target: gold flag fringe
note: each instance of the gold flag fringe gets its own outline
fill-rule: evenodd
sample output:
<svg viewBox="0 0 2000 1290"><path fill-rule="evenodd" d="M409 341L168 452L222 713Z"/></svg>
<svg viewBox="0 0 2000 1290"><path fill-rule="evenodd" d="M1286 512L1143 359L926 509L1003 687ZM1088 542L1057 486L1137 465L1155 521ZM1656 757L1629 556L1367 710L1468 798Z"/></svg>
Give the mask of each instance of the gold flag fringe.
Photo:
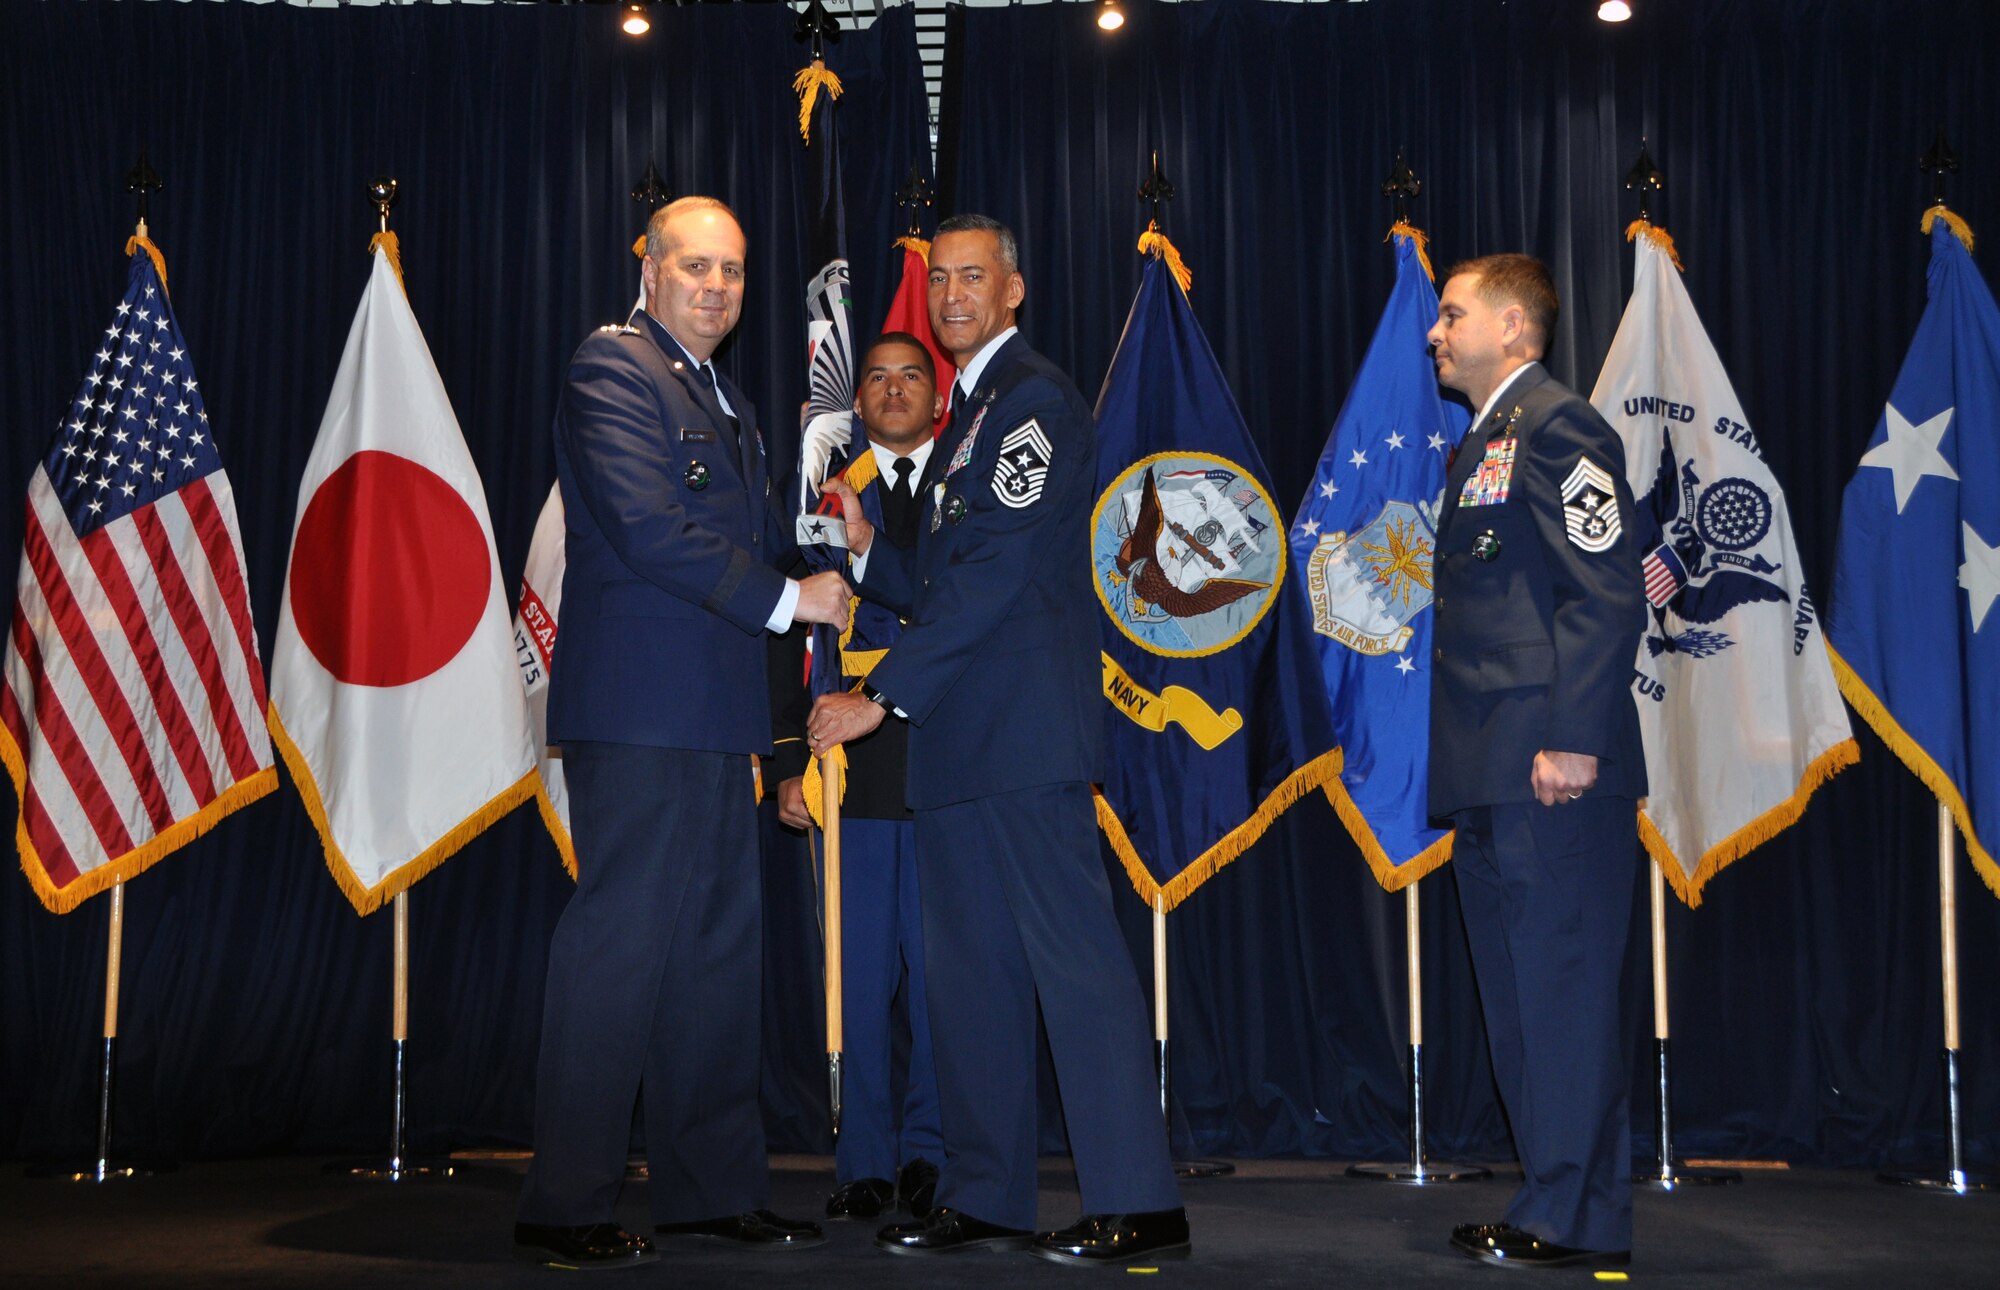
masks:
<svg viewBox="0 0 2000 1290"><path fill-rule="evenodd" d="M1643 808L1638 815L1641 840L1650 857L1660 868L1677 895L1689 908L1699 908L1704 885L1724 868L1797 822L1817 788L1859 760L1859 746L1851 737L1826 749L1805 768L1791 797L1769 809L1704 852L1690 875Z"/></svg>
<svg viewBox="0 0 2000 1290"><path fill-rule="evenodd" d="M1642 219L1633 221L1626 229L1625 238L1629 242L1641 237L1659 247L1678 271L1686 272L1671 236L1662 228Z"/></svg>
<svg viewBox="0 0 2000 1290"><path fill-rule="evenodd" d="M836 745L825 754L809 759L802 786L807 811L814 824L824 830L822 811L823 782L819 767L822 760L830 762L835 769L838 799L844 802L848 768L848 762L843 745Z"/></svg>
<svg viewBox="0 0 2000 1290"><path fill-rule="evenodd" d="M538 766L534 796L538 811L545 826L556 846L563 866L573 880L577 878L578 872L573 842L552 800L546 781L542 778Z"/></svg>
<svg viewBox="0 0 2000 1290"><path fill-rule="evenodd" d="M1170 272L1184 293L1190 291L1193 276L1177 249L1168 237L1158 229L1157 221L1150 221L1148 228L1138 241L1137 250L1143 254L1149 253L1164 259Z"/></svg>
<svg viewBox="0 0 2000 1290"><path fill-rule="evenodd" d="M1904 730L1873 691L1829 643L1828 649L1838 683L1848 702L1884 742L1950 812L1961 835L1966 854L1989 889L2000 897L2000 866L1978 837L1967 805L1947 772Z"/></svg>
<svg viewBox="0 0 2000 1290"><path fill-rule="evenodd" d="M1427 253L1428 237L1421 230L1405 221L1399 221L1393 224L1385 241L1399 236L1410 238L1414 243L1417 256L1428 278L1435 282L1435 272Z"/></svg>
<svg viewBox="0 0 2000 1290"><path fill-rule="evenodd" d="M162 253L150 238L141 233L128 238L124 253L129 257L135 250L144 249L153 263L164 290L167 284L167 272Z"/></svg>
<svg viewBox="0 0 2000 1290"><path fill-rule="evenodd" d="M794 76L793 89L800 96L799 129L803 140L809 145L811 141L810 133L811 119L819 92L824 89L832 100L837 100L844 91L838 76L826 68L823 61L816 59L807 67L802 69Z"/></svg>
<svg viewBox="0 0 2000 1290"><path fill-rule="evenodd" d="M30 840L24 810L17 815L16 845L21 866L38 898L49 911L59 915L71 912L89 898L122 881L131 879L185 844L209 831L222 818L277 789L276 768L266 767L231 785L203 808L169 826L142 845L77 877L73 882L59 888L50 881L43 861ZM0 762L4 762L20 802L24 802L28 781L24 754L7 731L0 729Z"/></svg>
<svg viewBox="0 0 2000 1290"><path fill-rule="evenodd" d="M403 289L407 299L407 289L400 260L400 250L399 241L394 231L382 230L371 236L368 250L371 255L378 249L384 252L399 284Z"/></svg>
<svg viewBox="0 0 2000 1290"><path fill-rule="evenodd" d="M292 776L308 814L320 837L331 875L361 916L370 914L427 875L501 817L535 796L541 781L536 767L445 833L421 853L391 871L372 887L365 887L334 839L319 790L308 762L284 728L274 702L266 713L271 736Z"/></svg>
<svg viewBox="0 0 2000 1290"><path fill-rule="evenodd" d="M1324 793L1368 862L1375 877L1386 891L1397 892L1435 871L1451 858L1456 831L1450 831L1415 856L1400 865L1391 860L1338 775L1326 782Z"/></svg>
<svg viewBox="0 0 2000 1290"><path fill-rule="evenodd" d="M1099 789L1092 790L1099 825L1122 862L1137 894L1152 908L1158 900L1166 911L1174 909L1221 868L1234 861L1266 832L1275 819L1303 796L1337 778L1343 765L1343 752L1338 747L1315 758L1289 775L1244 822L1231 830L1162 887L1152 878L1116 813Z"/></svg>
<svg viewBox="0 0 2000 1290"><path fill-rule="evenodd" d="M930 242L920 237L911 235L897 238L892 244L892 248L900 248L915 252L927 262L930 252Z"/></svg>
<svg viewBox="0 0 2000 1290"><path fill-rule="evenodd" d="M1969 254L1974 248L1974 235L1969 225L1959 216L1951 211L1944 204L1939 203L1926 210L1920 222L1920 229L1926 235L1931 234L1935 221L1942 219L1952 233L1964 246Z"/></svg>

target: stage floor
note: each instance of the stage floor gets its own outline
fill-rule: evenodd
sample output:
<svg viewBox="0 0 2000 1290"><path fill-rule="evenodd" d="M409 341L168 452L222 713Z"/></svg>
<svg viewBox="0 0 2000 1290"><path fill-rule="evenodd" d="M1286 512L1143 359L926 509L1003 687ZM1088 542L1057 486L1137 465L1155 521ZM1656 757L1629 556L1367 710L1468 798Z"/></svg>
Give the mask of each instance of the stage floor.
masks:
<svg viewBox="0 0 2000 1290"><path fill-rule="evenodd" d="M519 1160L461 1160L452 1180L390 1185L324 1175L318 1158L193 1164L169 1174L93 1186L29 1179L13 1164L0 1173L0 1286L252 1286L471 1287L551 1285L564 1276L515 1262L509 1229L523 1165ZM1337 1162L1248 1161L1233 1176L1184 1184L1194 1235L1194 1257L1146 1272L1072 1270L1014 1252L924 1260L889 1257L870 1246L875 1224L829 1224L828 1244L812 1250L763 1255L701 1248L666 1248L660 1264L611 1274L610 1285L829 1287L1053 1286L1077 1280L1142 1275L1155 1285L1265 1287L1349 1284L1380 1287L1515 1285L1524 1276L1574 1285L1592 1281L1589 1272L1513 1273L1476 1266L1446 1248L1452 1224L1496 1218L1515 1183L1504 1170L1490 1181L1420 1189L1349 1180ZM1882 1185L1860 1172L1757 1170L1737 1186L1637 1195L1637 1247L1629 1280L1653 1287L1985 1287L2000 1283L2000 1194L1953 1197ZM773 1207L790 1216L817 1216L833 1177L828 1158L775 1157ZM1066 1159L1044 1161L1041 1219L1048 1227L1070 1222L1078 1202ZM628 1226L645 1231L645 1183L627 1186L618 1213Z"/></svg>

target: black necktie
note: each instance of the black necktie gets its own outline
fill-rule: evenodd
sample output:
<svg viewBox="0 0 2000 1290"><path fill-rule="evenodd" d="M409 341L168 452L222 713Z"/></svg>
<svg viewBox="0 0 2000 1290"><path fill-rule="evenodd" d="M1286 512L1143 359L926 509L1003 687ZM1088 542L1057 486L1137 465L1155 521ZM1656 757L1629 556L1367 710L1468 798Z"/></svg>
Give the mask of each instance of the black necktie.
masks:
<svg viewBox="0 0 2000 1290"><path fill-rule="evenodd" d="M883 500L883 515L891 540L901 547L913 546L916 535L917 506L915 500L915 462L907 457L899 457L894 460L891 467L894 477Z"/></svg>
<svg viewBox="0 0 2000 1290"><path fill-rule="evenodd" d="M695 364L697 379L711 394L716 396L717 404L721 405L716 379L712 367L706 363ZM725 410L725 416L729 430L732 436L732 445L740 452L741 444L740 423L734 414Z"/></svg>
<svg viewBox="0 0 2000 1290"><path fill-rule="evenodd" d="M954 391L950 411L949 424L955 433L962 428L960 422L961 416L967 402L966 392L962 385L954 381Z"/></svg>
<svg viewBox="0 0 2000 1290"><path fill-rule="evenodd" d="M898 457L891 463L895 478L893 489L899 499L908 500L914 496L914 484L913 479L915 464L909 457Z"/></svg>

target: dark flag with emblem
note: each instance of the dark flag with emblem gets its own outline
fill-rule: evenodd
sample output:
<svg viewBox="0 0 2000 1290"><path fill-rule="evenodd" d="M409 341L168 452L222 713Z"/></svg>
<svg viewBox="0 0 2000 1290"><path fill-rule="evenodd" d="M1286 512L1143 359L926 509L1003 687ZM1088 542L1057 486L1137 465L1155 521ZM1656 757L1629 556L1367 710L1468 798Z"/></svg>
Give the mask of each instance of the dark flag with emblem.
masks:
<svg viewBox="0 0 2000 1290"><path fill-rule="evenodd" d="M251 620L236 509L184 339L168 302L164 268L149 240L133 238L127 288L75 397L29 482L24 540L0 701L0 750L21 805L16 838L23 868L43 904L58 914L141 871L277 785L264 714L265 683Z"/></svg>
<svg viewBox="0 0 2000 1290"><path fill-rule="evenodd" d="M1401 223L1393 229L1398 263L1395 286L1323 453L1290 534L1294 578L1303 586L1343 764L1326 793L1384 888L1398 891L1450 858L1451 836L1427 823L1432 603L1437 514L1449 454L1464 435L1471 417L1462 405L1441 399L1425 338L1439 307L1419 232Z"/></svg>
<svg viewBox="0 0 2000 1290"><path fill-rule="evenodd" d="M1649 611L1635 664L1634 682L1650 791L1640 815L1640 837L1678 894L1693 906L1712 874L1798 820L1815 788L1858 757L1798 552L1783 491L1760 452L1755 433L1695 310L1669 237L1650 223L1638 222L1627 233L1637 242L1634 289L1590 400L1621 436L1641 540Z"/></svg>
<svg viewBox="0 0 2000 1290"><path fill-rule="evenodd" d="M1940 205L1923 219L1932 242L1927 306L1895 384L1844 495L1828 630L1842 689L1853 706L1953 815L1970 858L1988 886L2000 894L2000 870L1992 853L2000 832L2000 612L2000 405L2000 307L1970 257L1971 232Z"/></svg>
<svg viewBox="0 0 2000 1290"><path fill-rule="evenodd" d="M797 481L799 514L796 536L806 563L815 572L846 567L845 532L834 505L822 507L819 490L827 478L838 475L865 446L854 415L854 351L849 270L835 108L841 89L838 79L816 59L795 84L802 96L801 128L806 137L812 204L807 262L815 268L806 285L808 388ZM817 666L809 661L809 687L814 695L842 687L838 666ZM812 632L811 660L837 659L838 633L822 626Z"/></svg>
<svg viewBox="0 0 2000 1290"><path fill-rule="evenodd" d="M1302 591L1288 581L1285 533L1264 466L1182 287L1161 258L1150 259L1096 409L1099 439L1098 496L1092 523L1092 573L1104 613L1102 663L1107 741L1098 817L1141 897L1171 908L1254 842L1285 807L1337 774L1339 761L1310 643L1309 610ZM1049 460L1040 444L1009 445L1022 465L1021 493L1035 492L1034 463Z"/></svg>

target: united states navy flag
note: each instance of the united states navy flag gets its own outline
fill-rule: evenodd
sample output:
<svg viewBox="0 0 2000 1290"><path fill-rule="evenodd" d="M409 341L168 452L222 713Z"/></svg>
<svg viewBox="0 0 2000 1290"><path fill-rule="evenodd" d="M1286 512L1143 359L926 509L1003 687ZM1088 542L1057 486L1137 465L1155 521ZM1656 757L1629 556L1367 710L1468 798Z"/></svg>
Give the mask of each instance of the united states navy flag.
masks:
<svg viewBox="0 0 2000 1290"><path fill-rule="evenodd" d="M1971 234L1962 221L1939 205L1925 215L1923 227L1932 239L1927 306L1886 406L1844 495L1828 630L1837 676L1848 701L1951 812L1981 877L2000 894L2000 872L1991 849L2000 832L2000 615L1993 612L2000 586L2000 373L2000 309L1970 258Z"/></svg>
<svg viewBox="0 0 2000 1290"><path fill-rule="evenodd" d="M1396 283L1290 533L1295 578L1306 591L1320 668L1345 766L1325 792L1385 889L1399 890L1442 864L1450 856L1451 836L1426 822L1432 580L1436 517L1450 451L1468 429L1469 411L1440 397L1425 338L1439 307L1419 231L1401 223L1393 229L1397 259Z"/></svg>
<svg viewBox="0 0 2000 1290"><path fill-rule="evenodd" d="M1107 728L1105 781L1097 802L1099 819L1141 897L1169 909L1255 841L1281 810L1337 773L1340 760L1313 665L1303 592L1288 583L1284 532L1262 462L1183 290L1161 258L1150 259L1097 406L1099 466L1091 552L1095 585L1104 611L1102 664Z"/></svg>

